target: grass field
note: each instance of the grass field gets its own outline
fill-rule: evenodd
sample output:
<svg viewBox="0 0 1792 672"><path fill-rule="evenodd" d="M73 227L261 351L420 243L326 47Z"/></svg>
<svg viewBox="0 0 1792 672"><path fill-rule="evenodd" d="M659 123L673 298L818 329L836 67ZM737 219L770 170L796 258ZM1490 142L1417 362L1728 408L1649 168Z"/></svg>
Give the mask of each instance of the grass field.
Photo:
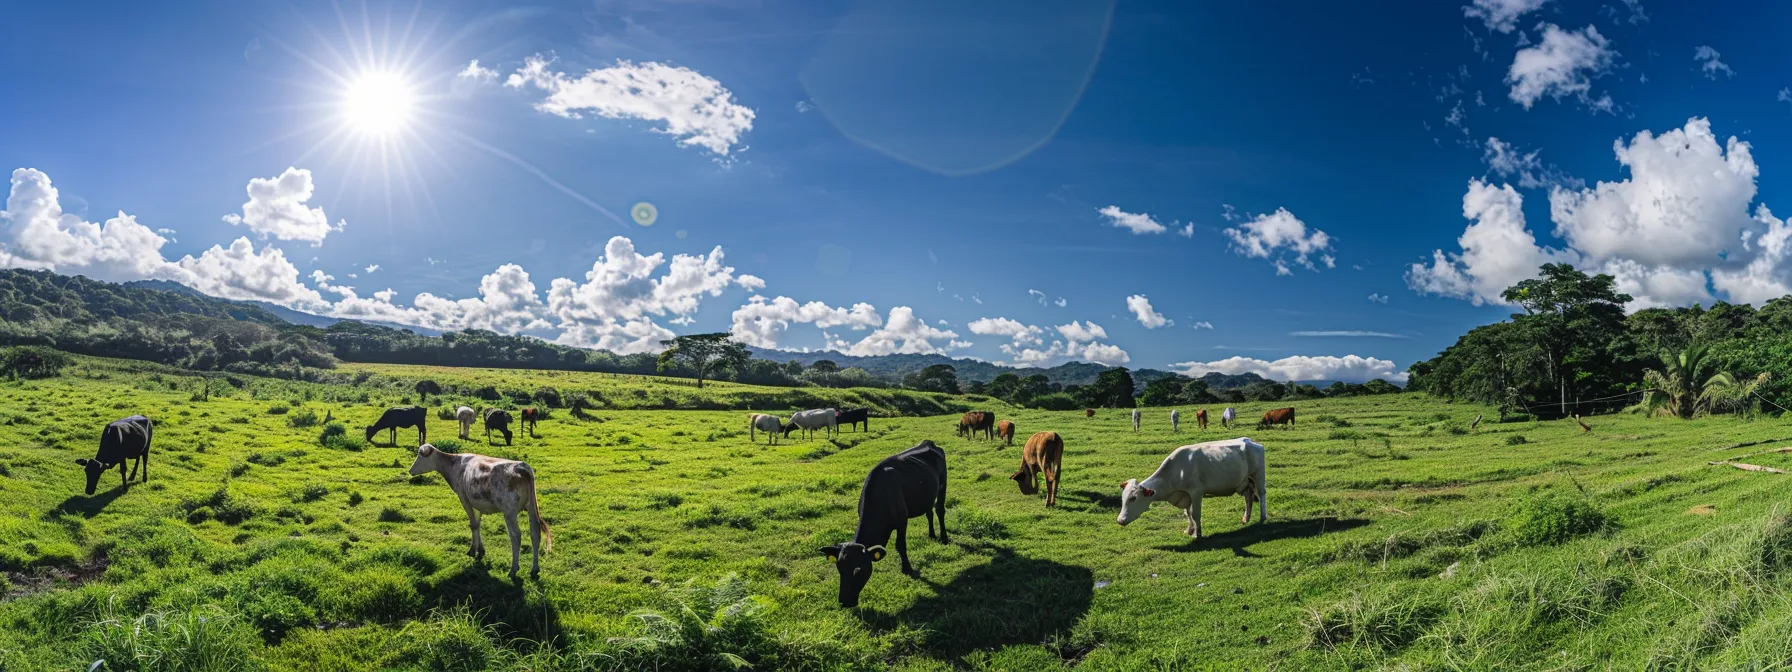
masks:
<svg viewBox="0 0 1792 672"><path fill-rule="evenodd" d="M1166 409L1147 409L1144 432L1133 434L1124 411L1053 413L991 407L1026 434L1054 429L1067 440L1060 508L1020 494L1009 479L1020 449L953 437L954 415L873 419L870 432L769 446L747 442L744 411L594 409L581 420L562 409L510 448L456 440L452 421L431 420L433 444L528 460L540 476L541 506L556 538L539 583L507 579L501 518L487 516L488 567L468 559L466 519L441 477L409 478L409 448L319 443L320 426L293 427L306 412L344 422L351 438L420 376L454 385L602 390L620 400L665 383L584 374L377 367L357 386L246 379L197 401L195 379L151 367L85 359L62 378L0 384L0 664L6 671L77 669L104 658L108 669L728 669L1066 669L1776 669L1792 665L1792 485L1787 476L1706 464L1792 444L1792 427L1779 420L1592 418L1590 435L1570 422L1467 425L1483 409L1403 395L1299 403L1296 429L1199 432L1187 408L1182 434L1169 432ZM815 550L851 536L859 483L874 462L929 438L949 453L949 546L915 533L909 545L922 579L902 577L891 557L880 564L856 612L837 607L835 570ZM1148 475L1173 446L1245 434L1268 446L1270 523L1240 526L1241 499L1209 500L1203 541L1182 536L1181 512L1162 504L1125 529L1114 524L1119 482ZM104 422L140 411L158 422L149 483L120 488L114 471L86 498L75 458L90 456ZM1742 461L1792 470L1792 453L1763 453ZM773 395L776 391L717 385L714 394ZM1257 417L1269 404L1241 405L1239 417Z"/></svg>

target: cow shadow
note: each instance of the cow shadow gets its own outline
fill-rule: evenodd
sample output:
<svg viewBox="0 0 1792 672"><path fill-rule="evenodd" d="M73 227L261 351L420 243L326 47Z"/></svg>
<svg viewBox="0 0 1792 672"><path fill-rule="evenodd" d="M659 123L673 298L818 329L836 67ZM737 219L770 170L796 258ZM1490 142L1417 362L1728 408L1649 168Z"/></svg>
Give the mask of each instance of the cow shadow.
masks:
<svg viewBox="0 0 1792 672"><path fill-rule="evenodd" d="M1120 497L1117 492L1105 493L1084 489L1076 490L1060 490L1059 497L1060 501L1080 502L1102 508L1109 508L1117 510L1121 505Z"/></svg>
<svg viewBox="0 0 1792 672"><path fill-rule="evenodd" d="M906 625L925 633L921 647L934 656L952 661L972 652L1016 644L1037 644L1068 632L1090 608L1094 589L1093 576L1089 569L1018 555L1000 548L990 562L966 570L943 585L921 578L935 589L935 593L892 615L860 609L858 616L868 628L881 633Z"/></svg>
<svg viewBox="0 0 1792 672"><path fill-rule="evenodd" d="M1237 557L1262 557L1248 550L1250 546L1264 542L1282 539L1306 538L1358 528L1369 524L1370 520L1354 518L1321 517L1295 520L1276 520L1265 523L1256 523L1218 534L1213 534L1178 545L1158 546L1158 550L1177 552L1200 552L1216 550L1230 550Z"/></svg>
<svg viewBox="0 0 1792 672"><path fill-rule="evenodd" d="M509 565L508 544L504 543L502 559L494 560L489 545L487 559L482 563L468 561L461 569L424 592L425 604L436 609L448 609L460 606L466 607L482 625L494 628L499 636L508 639L518 638L545 643L557 636L560 631L558 613L546 594L545 577L541 583L527 578L529 569L529 551L525 543L518 579L512 580L507 575Z"/></svg>
<svg viewBox="0 0 1792 672"><path fill-rule="evenodd" d="M106 491L90 496L80 494L72 495L53 508L46 512L46 518L52 519L71 514L78 514L85 518L93 518L119 497L130 490L130 484L116 486Z"/></svg>

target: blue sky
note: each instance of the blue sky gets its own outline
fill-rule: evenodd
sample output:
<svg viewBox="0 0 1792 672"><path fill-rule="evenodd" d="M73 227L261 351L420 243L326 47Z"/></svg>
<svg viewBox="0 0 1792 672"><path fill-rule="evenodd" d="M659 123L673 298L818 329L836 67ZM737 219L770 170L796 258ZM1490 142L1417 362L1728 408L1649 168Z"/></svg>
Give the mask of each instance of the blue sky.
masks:
<svg viewBox="0 0 1792 672"><path fill-rule="evenodd" d="M1786 25L1790 9L1776 4L1718 13L1657 1L1492 0L1320 5L1036 1L987 4L824 2L605 1L498 11L481 4L289 3L43 3L17 8L0 30L2 73L0 165L13 179L0 237L0 264L113 279L170 278L223 297L260 299L321 313L450 328L487 328L624 351L644 351L669 334L729 330L759 346L942 354L1048 365L1072 359L1180 370L1256 371L1276 378L1368 379L1430 356L1470 327L1505 317L1496 293L1551 260L1616 274L1640 306L1762 301L1788 292L1792 230L1768 209L1789 188L1774 159L1791 146L1792 79L1775 40L1749 27ZM649 226L632 218L640 202L657 211Z"/></svg>

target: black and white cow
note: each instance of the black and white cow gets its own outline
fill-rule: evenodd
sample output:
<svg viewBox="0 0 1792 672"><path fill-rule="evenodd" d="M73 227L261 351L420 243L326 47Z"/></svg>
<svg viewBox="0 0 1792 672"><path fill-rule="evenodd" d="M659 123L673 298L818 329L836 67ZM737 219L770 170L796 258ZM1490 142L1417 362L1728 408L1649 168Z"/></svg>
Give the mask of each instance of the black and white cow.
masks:
<svg viewBox="0 0 1792 672"><path fill-rule="evenodd" d="M153 422L143 415L135 415L109 423L102 432L99 449L95 457L91 459L81 458L75 461L85 469L86 482L85 494L90 496L95 493L100 477L115 465L121 473L121 485L127 485L141 468L143 481L147 482L147 458L153 434ZM137 461L127 475L125 463L134 459Z"/></svg>
<svg viewBox="0 0 1792 672"><path fill-rule="evenodd" d="M404 407L393 407L383 413L376 423L366 428L366 440L371 444L378 431L390 430L390 443L397 446L396 433L398 428L416 428L419 432L419 446L427 442L427 434L426 423L428 415L427 409L419 406L408 406Z"/></svg>
<svg viewBox="0 0 1792 672"><path fill-rule="evenodd" d="M947 469L945 452L931 441L923 441L917 446L881 460L870 472L862 485L858 527L852 541L821 548L820 552L834 563L840 575L839 603L849 609L858 605L860 594L871 576L874 563L886 555L885 545L894 531L903 573L912 576L920 575L910 562L907 551L906 530L909 519L925 515L928 520L930 537L934 536L934 517L939 519L938 542L947 543L945 516Z"/></svg>
<svg viewBox="0 0 1792 672"><path fill-rule="evenodd" d="M513 417L507 410L492 408L485 411L484 424L486 431L486 438L489 445L491 441L491 433L498 430L504 438L506 446L511 445L513 436L509 426L513 421Z"/></svg>

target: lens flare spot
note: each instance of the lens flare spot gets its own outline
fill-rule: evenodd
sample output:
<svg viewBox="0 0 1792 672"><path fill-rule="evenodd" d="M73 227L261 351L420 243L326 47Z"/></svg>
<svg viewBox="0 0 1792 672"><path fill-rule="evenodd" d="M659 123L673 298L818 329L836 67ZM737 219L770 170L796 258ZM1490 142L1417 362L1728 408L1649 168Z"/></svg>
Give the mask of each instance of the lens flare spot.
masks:
<svg viewBox="0 0 1792 672"><path fill-rule="evenodd" d="M632 207L630 213L634 222L642 226L652 226L658 218L657 208L653 204L646 202L639 202Z"/></svg>

